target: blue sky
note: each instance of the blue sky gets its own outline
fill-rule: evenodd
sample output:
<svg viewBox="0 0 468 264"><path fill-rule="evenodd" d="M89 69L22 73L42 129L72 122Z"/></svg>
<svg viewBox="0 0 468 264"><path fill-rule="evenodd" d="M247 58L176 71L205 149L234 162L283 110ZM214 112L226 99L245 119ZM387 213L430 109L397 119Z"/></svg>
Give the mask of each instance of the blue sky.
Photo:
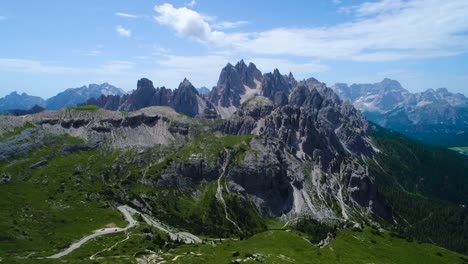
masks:
<svg viewBox="0 0 468 264"><path fill-rule="evenodd" d="M283 73L293 72L297 79L314 77L330 85L336 82L359 83L376 82L386 77L398 80L410 91L421 91L429 88L446 87L452 91L468 94L468 0L441 1L437 0L385 0L368 2L340 0L306 1L230 1L198 0L194 1L94 0L67 1L55 0L28 1L22 0L5 0L0 3L0 96L16 91L44 97L49 97L66 88L81 86L85 84L108 82L129 91L136 88L136 81L142 77L150 78L156 86L176 87L185 76L197 87L215 85L222 67L228 62L234 63L241 59L254 62L263 73L278 68Z"/></svg>

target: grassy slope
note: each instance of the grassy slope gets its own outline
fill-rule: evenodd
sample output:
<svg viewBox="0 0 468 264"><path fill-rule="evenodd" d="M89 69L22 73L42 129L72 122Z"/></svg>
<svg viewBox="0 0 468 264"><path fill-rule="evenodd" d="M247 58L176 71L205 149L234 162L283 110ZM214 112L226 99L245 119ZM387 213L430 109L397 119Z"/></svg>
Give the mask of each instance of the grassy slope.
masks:
<svg viewBox="0 0 468 264"><path fill-rule="evenodd" d="M166 239L163 234L158 234L151 236L141 234L149 229L142 227L133 228L126 234L117 234L101 237L90 242L66 257L62 260L17 260L16 263L60 263L64 261L68 263L135 263L135 257L152 252L158 252L159 261L165 261L169 263L201 263L205 264L230 263L234 260L239 259L244 260L252 256L263 263L378 263L423 263L427 264L436 263L468 263L468 258L457 253L433 245L406 240L393 236L387 231L380 233L374 232L368 227L362 233L350 230L339 230L335 239L328 245L323 248L319 248L307 242L304 234L295 231L271 230L257 234L247 240L218 240L198 245L161 245L162 240ZM89 258L99 252L94 260ZM252 260L247 263L257 262Z"/></svg>
<svg viewBox="0 0 468 264"><path fill-rule="evenodd" d="M244 259L251 254L260 254L264 257L265 263L286 263L290 262L301 263L445 263L463 263L460 255L429 244L420 244L392 237L388 233L384 233L380 236L372 234L368 229L363 232L354 232L350 230L343 230L338 232L337 239L332 241L329 245L321 249L309 244L299 233L282 231L268 231L257 235L247 240L241 241L228 241L214 247L210 245L203 245L198 247L190 246L182 246L172 251L172 255L185 255L177 263L229 263L234 259L240 258ZM202 254L202 256L186 255L188 251ZM234 256L236 251L240 256ZM440 252L442 256L436 255Z"/></svg>
<svg viewBox="0 0 468 264"><path fill-rule="evenodd" d="M13 176L10 182L0 185L1 198L0 203L1 212L0 217L0 256L23 256L31 254L35 256L48 255L54 252L54 250L66 247L69 243L99 228L112 223L119 226L126 226L121 213L110 207L107 201L100 199L98 194L103 188L99 178L88 177L79 167L85 168L89 166L90 170L95 164L89 159L91 155L99 155L99 153L80 152L66 155L59 154L59 151L64 144L77 142L77 140L69 137L55 137L49 142L48 147L35 150L24 157L20 157L13 162L7 161L0 163L0 173ZM53 156L45 166L35 169L30 169L30 166L49 154Z"/></svg>
<svg viewBox="0 0 468 264"><path fill-rule="evenodd" d="M0 136L0 141L5 140L14 136L18 135L23 131L26 129L31 128L35 128L35 125L34 125L30 123L27 123L20 127L18 127L16 128L11 131L5 133L1 135Z"/></svg>
<svg viewBox="0 0 468 264"><path fill-rule="evenodd" d="M232 224L226 221L223 210L215 197L216 183L204 183L183 188L156 188L138 183L149 163L164 157L168 157L161 162L164 166L157 165L155 170L147 171L148 179L156 180L160 177L162 169L174 160L188 162L192 153L200 154L212 161L222 152L223 148L231 148L240 144L237 154L241 155L250 137L217 136L209 134L197 138L190 144L179 150L156 146L143 155L136 155L133 150L108 152L101 148L90 151L81 151L64 155L60 152L64 144L80 143L77 139L69 137L53 137L47 147L40 148L14 160L0 163L0 174L12 174L12 181L0 186L0 192L4 198L0 200L0 257L33 256L47 256L99 228L112 223L122 226L126 225L120 213L110 206L111 201L120 200L119 196L125 194L137 199L141 196L147 197L156 215L176 226L198 233L225 236L232 234ZM263 221L250 204L245 204L238 196L225 194L225 198L230 208L231 217L241 222L241 227L246 230L257 229L264 229ZM51 157L46 165L36 169L30 169L31 165L49 156ZM200 194L197 199L191 194L192 190ZM16 131L7 137L18 135L22 131ZM144 159L143 164L134 161ZM236 219L237 215L244 219Z"/></svg>
<svg viewBox="0 0 468 264"><path fill-rule="evenodd" d="M99 106L91 105L80 105L82 106L71 107L67 107L67 109L71 110L84 111L95 111L101 108L97 107Z"/></svg>

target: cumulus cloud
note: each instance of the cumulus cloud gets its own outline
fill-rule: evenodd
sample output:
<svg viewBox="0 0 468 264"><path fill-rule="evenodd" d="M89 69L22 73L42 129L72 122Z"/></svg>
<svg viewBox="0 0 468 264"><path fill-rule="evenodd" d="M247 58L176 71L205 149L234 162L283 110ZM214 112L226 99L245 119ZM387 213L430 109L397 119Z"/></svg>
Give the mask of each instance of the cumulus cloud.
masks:
<svg viewBox="0 0 468 264"><path fill-rule="evenodd" d="M116 32L120 35L124 37L130 37L131 35L131 30L129 29L127 29L122 26L118 25L117 27L116 25Z"/></svg>
<svg viewBox="0 0 468 264"><path fill-rule="evenodd" d="M240 27L245 25L248 24L248 21L240 20L242 21L233 21L235 22L227 21L223 21L212 25L213 28L216 29L222 30L223 29L232 29Z"/></svg>
<svg viewBox="0 0 468 264"><path fill-rule="evenodd" d="M464 0L455 0L443 2L436 0L425 0L397 1L384 0L375 2L368 2L349 8L355 16L351 21L326 27L286 27L257 32L238 32L228 33L210 24L208 20L199 13L186 7L176 8L170 4L164 4L154 7L158 15L154 18L161 24L174 29L179 36L194 39L207 45L213 45L233 52L266 55L291 55L324 59L339 59L365 61L383 61L413 58L424 58L444 56L463 53L468 51L468 18L468 2Z"/></svg>
<svg viewBox="0 0 468 264"><path fill-rule="evenodd" d="M197 3L196 0L193 0L191 1L187 3L186 2L186 6L190 7L194 7Z"/></svg>
<svg viewBox="0 0 468 264"><path fill-rule="evenodd" d="M176 8L171 4L166 3L153 8L159 14L153 18L162 25L167 26L175 30L178 35L182 37L187 37L203 43L207 43L219 45L224 45L231 42L239 42L245 35L241 33L235 33L227 34L221 31L213 30L208 21L208 17L186 7Z"/></svg>
<svg viewBox="0 0 468 264"><path fill-rule="evenodd" d="M160 15L154 17L156 21L163 25L169 26L177 32L181 36L189 37L204 42L208 41L212 32L209 24L205 20L202 15L192 10L185 7L180 8L176 8L170 4L166 3L155 7L155 11Z"/></svg>
<svg viewBox="0 0 468 264"><path fill-rule="evenodd" d="M115 15L120 17L127 18L136 18L139 16L131 14L122 12L116 12Z"/></svg>

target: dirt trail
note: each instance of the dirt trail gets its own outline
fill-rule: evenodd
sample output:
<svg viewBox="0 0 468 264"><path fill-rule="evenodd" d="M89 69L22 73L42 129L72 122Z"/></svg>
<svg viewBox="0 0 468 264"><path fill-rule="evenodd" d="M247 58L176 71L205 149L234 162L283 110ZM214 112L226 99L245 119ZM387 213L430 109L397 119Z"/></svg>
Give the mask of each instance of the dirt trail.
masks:
<svg viewBox="0 0 468 264"><path fill-rule="evenodd" d="M217 181L217 187L216 198L220 201L223 206L225 213L225 218L230 222L240 231L241 231L240 227L230 218L228 213L227 208L222 192L223 190L223 186L221 182L223 178L225 178L226 171L229 164L230 159L230 155L229 151L224 150L227 153L225 162L224 163L222 168L222 172L220 176Z"/></svg>
<svg viewBox="0 0 468 264"><path fill-rule="evenodd" d="M90 240L103 235L111 234L125 231L135 226L136 226L137 222L133 218L128 210L130 208L127 206L118 206L117 209L125 216L126 220L129 224L124 228L105 228L98 230L97 230L92 234L83 238L77 242L70 245L70 247L65 250L61 252L48 257L47 258L55 259L60 258L69 254L75 250L81 247L82 245Z"/></svg>

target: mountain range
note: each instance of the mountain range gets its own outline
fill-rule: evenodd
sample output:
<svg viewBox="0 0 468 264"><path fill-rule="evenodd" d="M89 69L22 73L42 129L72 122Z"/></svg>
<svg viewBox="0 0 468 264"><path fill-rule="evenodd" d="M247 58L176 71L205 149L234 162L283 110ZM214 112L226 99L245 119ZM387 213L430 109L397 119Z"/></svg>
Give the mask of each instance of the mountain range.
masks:
<svg viewBox="0 0 468 264"><path fill-rule="evenodd" d="M95 98L101 96L102 94L109 95L122 95L126 93L123 90L107 83L101 84L91 84L77 88L69 88L46 100L40 97L29 95L25 93L19 94L17 92L13 92L6 96L0 99L0 113L9 110L10 113L23 113L16 110L28 110L36 106L37 106L52 110L71 106L75 106L86 101L91 98Z"/></svg>
<svg viewBox="0 0 468 264"><path fill-rule="evenodd" d="M182 261L190 263L237 263L249 261L307 263L312 257L331 264L345 258L351 262L366 254L366 260L381 261L383 251L389 263L406 263L410 258L429 263L467 261L461 254L468 253L467 158L453 151L422 144L368 121L352 103L339 97L358 98L387 86L380 99L365 101L364 105L385 114L400 108L401 97L410 98L396 81L386 80L379 87L365 86L362 90L331 87L313 78L297 81L292 73L282 74L276 69L264 74L252 63L247 64L241 60L234 65L229 63L221 70L217 84L204 96L185 78L175 90L155 86L148 78L139 79L135 91L121 95L104 95L89 99L81 105L22 116L0 116L0 193L7 193L8 202L0 201L0 254L6 261L48 259L112 261L118 258L129 262ZM457 95L439 95L451 102L465 100ZM97 240L87 242L90 236Z"/></svg>
<svg viewBox="0 0 468 264"><path fill-rule="evenodd" d="M352 102L356 108L360 109L368 119L384 127L397 131L414 138L430 144L434 144L442 146L464 146L468 145L468 99L461 93L451 93L446 88L432 89L417 93L411 93L402 87L400 83L394 80L386 79L378 83L370 84L353 84L349 86L343 83L336 84L332 87L337 94L344 100L348 100Z"/></svg>

